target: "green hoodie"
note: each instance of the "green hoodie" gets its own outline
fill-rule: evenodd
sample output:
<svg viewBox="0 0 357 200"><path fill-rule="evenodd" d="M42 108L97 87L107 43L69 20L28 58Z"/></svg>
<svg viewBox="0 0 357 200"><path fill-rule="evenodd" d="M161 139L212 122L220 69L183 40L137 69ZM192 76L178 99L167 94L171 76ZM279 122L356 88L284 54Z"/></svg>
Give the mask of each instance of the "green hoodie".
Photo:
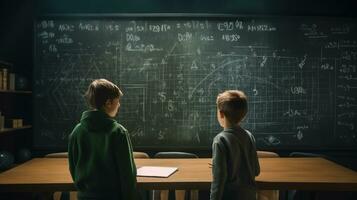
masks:
<svg viewBox="0 0 357 200"><path fill-rule="evenodd" d="M104 112L102 111L85 111L82 115L80 123L73 130L69 137L68 155L69 163L69 168L76 187L78 191L78 198L81 199L91 198L96 199L116 199L129 200L136 199L136 167L133 158L131 142L127 130Z"/></svg>

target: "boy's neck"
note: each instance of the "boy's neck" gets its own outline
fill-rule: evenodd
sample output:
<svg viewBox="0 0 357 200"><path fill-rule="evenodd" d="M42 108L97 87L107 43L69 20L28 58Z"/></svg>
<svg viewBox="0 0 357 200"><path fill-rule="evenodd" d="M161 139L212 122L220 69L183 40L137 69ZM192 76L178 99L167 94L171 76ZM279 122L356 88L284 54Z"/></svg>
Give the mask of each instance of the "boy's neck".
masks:
<svg viewBox="0 0 357 200"><path fill-rule="evenodd" d="M239 122L235 124L232 124L225 120L224 120L223 124L222 124L224 129L237 127L241 126L239 124Z"/></svg>

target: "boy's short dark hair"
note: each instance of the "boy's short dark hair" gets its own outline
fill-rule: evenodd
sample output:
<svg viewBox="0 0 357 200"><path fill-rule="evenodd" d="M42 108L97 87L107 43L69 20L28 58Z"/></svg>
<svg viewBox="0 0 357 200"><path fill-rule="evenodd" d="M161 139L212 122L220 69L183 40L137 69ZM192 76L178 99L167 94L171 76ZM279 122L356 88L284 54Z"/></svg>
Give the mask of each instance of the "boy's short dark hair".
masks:
<svg viewBox="0 0 357 200"><path fill-rule="evenodd" d="M123 95L122 91L113 83L105 79L95 79L89 86L85 94L88 103L92 108L99 109L103 107L108 99L112 99L119 98Z"/></svg>
<svg viewBox="0 0 357 200"><path fill-rule="evenodd" d="M247 96L242 91L238 90L228 90L224 92L219 94L218 94L216 102L218 110L222 112L230 123L232 124L236 124L240 122L245 116L247 114L248 110Z"/></svg>

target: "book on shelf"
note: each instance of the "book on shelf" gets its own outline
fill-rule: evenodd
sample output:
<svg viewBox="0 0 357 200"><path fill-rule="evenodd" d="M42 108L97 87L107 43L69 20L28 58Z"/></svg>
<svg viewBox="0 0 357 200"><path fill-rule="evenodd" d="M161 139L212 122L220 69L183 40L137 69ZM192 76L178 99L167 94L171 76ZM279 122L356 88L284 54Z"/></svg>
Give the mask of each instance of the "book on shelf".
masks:
<svg viewBox="0 0 357 200"><path fill-rule="evenodd" d="M15 88L15 74L13 73L9 73L9 83L8 88L9 90L13 90L14 92Z"/></svg>
<svg viewBox="0 0 357 200"><path fill-rule="evenodd" d="M7 90L8 84L7 86L8 80L7 78L8 74L8 70L7 68L3 68L2 71L2 90Z"/></svg>
<svg viewBox="0 0 357 200"><path fill-rule="evenodd" d="M5 117L1 115L1 111L0 114L0 130L3 130L5 126Z"/></svg>
<svg viewBox="0 0 357 200"><path fill-rule="evenodd" d="M23 127L23 119L6 119L5 122L7 124L5 124L7 128L19 128Z"/></svg>
<svg viewBox="0 0 357 200"><path fill-rule="evenodd" d="M0 68L0 90L3 90L3 75L2 68Z"/></svg>

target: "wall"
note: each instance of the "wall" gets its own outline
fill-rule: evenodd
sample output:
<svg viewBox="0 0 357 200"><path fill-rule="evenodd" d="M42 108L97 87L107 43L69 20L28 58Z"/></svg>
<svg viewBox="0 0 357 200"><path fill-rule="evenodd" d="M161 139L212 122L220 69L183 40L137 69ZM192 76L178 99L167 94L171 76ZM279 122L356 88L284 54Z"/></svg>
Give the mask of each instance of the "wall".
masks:
<svg viewBox="0 0 357 200"><path fill-rule="evenodd" d="M35 15L54 14L85 13L159 13L163 12L168 13L219 13L230 14L253 15L275 15L282 16L286 15L311 16L357 17L357 12L354 11L353 0L318 0L310 1L306 0L294 1L278 0L274 1L268 0L253 0L249 1L227 0L216 1L212 0L156 0L158 1L150 0L96 0L39 0L35 1L15 0L10 1L1 1L0 6L0 46L0 58L4 58L20 67L21 71L27 74L31 77L32 70L33 40L33 32L32 23ZM321 153L330 155L337 159L340 163L357 170L357 153L346 151L314 151L314 153ZM278 152L282 155L288 155L289 151ZM209 152L200 152L201 155L209 156Z"/></svg>
<svg viewBox="0 0 357 200"><path fill-rule="evenodd" d="M291 1L281 0L253 0L249 1L235 0L158 0L123 0L119 1L115 0L105 0L101 1L95 0L76 0L78 1L65 0L61 1L57 0L38 0L36 12L39 14L48 13L136 13L158 13L162 12L175 13L214 13L247 14L258 15L256 14L273 15L310 15L314 16L318 15L333 16L355 16L357 15L353 8L352 4L353 0L343 0L339 1L333 0L315 0L311 1L307 0L295 0Z"/></svg>
<svg viewBox="0 0 357 200"><path fill-rule="evenodd" d="M0 1L0 60L13 64L11 71L24 76L29 79L29 83L31 83L33 64L32 58L33 50L33 33L33 29L32 25L34 13L33 1L27 1L16 0L12 1ZM4 111L10 117L17 117L27 119L26 124L31 124L32 104L31 99L31 95L26 95L10 93L0 93L0 110ZM0 150L5 150L15 154L17 150L26 147L31 147L32 139L32 132L31 128L26 130L2 133L0 134Z"/></svg>

